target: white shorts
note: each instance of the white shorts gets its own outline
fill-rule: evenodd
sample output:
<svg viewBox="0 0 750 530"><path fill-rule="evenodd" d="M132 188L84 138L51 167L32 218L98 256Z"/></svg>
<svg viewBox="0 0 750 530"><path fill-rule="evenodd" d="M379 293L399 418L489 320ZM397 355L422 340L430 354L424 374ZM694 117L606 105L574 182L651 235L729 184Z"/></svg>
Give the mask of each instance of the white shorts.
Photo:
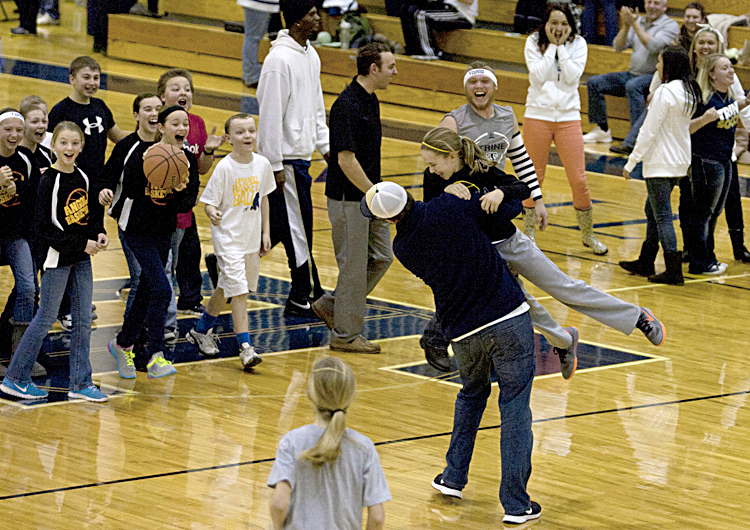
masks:
<svg viewBox="0 0 750 530"><path fill-rule="evenodd" d="M216 256L219 269L219 274L217 287L222 288L226 298L242 295L257 289L259 274L259 265L260 259L259 252L247 254L243 256L237 255L226 256L218 255Z"/></svg>

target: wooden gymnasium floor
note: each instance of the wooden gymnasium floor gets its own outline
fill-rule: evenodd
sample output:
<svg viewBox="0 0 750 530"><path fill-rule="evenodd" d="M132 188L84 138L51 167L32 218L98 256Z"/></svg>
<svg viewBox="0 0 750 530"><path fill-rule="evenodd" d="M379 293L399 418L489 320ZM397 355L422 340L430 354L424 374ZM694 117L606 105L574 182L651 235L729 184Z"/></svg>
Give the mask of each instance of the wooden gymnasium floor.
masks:
<svg viewBox="0 0 750 530"><path fill-rule="evenodd" d="M535 441L530 493L544 508L537 529L746 528L747 498L750 370L745 341L750 313L750 267L733 261L723 218L717 231L718 255L730 265L725 277L688 277L684 287L656 286L622 272L616 262L636 256L644 233L644 182L589 172L590 193L596 200L597 233L611 250L601 258L582 248L563 171L550 166L544 189L552 226L537 238L541 248L566 272L630 302L651 308L666 324L669 333L663 347L653 348L638 331L626 337L545 297L529 284L559 322L580 328L580 369L572 380L564 382L546 344L539 342L537 377L532 396ZM97 319L92 341L93 377L112 398L105 405L65 401L66 336L55 329L49 346L54 367L39 383L52 391L51 402L34 406L0 398L0 529L210 529L268 528L270 490L265 484L280 436L313 418L303 389L312 361L327 353L328 333L321 322L282 318L288 275L283 249L277 247L263 262L261 291L247 302L253 340L265 359L254 375L242 372L237 358L201 360L182 338L176 349L179 375L162 380L121 381L104 346L118 328L124 305L114 294L128 274L112 220L108 222L112 246L94 259ZM458 384L427 371L417 338L433 307L428 289L395 262L369 301L365 334L382 345L381 356L342 355L358 375L358 397L348 416L349 425L375 440L394 499L386 504L388 529L463 529L500 528L503 513L497 498L499 482L499 414L491 398L479 434L469 483L460 502L439 497L429 483L443 467ZM1 24L5 73L0 76L1 105L16 105L23 95L38 93L52 105L70 91L63 82L36 79L90 51L83 10L65 1L62 27L45 30L36 38L10 38L11 23ZM386 139L383 143L383 170L385 177L408 187L419 197L422 165L417 144ZM314 183L316 258L325 287L334 288L336 276L322 182ZM97 57L108 75L135 82L154 82L161 70ZM236 80L196 76L198 94L212 89L229 97L253 96ZM101 91L123 129L132 129L131 94ZM195 106L209 126L222 123L231 111ZM204 253L211 250L209 226L202 211L197 211ZM4 299L14 280L6 266L0 270L0 299ZM234 342L223 319L225 355ZM185 318L179 321L183 335L195 319ZM311 171L317 176L324 167L318 156ZM617 165L617 160L600 158L600 164Z"/></svg>

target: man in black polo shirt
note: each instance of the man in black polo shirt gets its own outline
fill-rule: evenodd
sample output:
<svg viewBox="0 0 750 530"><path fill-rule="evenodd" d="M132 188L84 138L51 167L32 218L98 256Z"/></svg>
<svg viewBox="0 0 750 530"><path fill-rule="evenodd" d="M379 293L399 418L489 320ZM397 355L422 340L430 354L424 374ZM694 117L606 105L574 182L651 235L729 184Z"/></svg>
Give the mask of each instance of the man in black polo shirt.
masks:
<svg viewBox="0 0 750 530"><path fill-rule="evenodd" d="M339 269L337 284L334 294L326 294L313 304L313 309L331 330L330 350L363 353L380 353L380 347L361 336L367 297L394 260L388 223L379 219L369 219L361 216L359 204L366 191L381 180L380 167L381 131L379 103L374 91L386 89L391 77L397 73L394 56L390 48L381 42L372 42L359 49L357 60L357 75L332 106L329 121L331 154L326 184L326 194L334 248Z"/></svg>

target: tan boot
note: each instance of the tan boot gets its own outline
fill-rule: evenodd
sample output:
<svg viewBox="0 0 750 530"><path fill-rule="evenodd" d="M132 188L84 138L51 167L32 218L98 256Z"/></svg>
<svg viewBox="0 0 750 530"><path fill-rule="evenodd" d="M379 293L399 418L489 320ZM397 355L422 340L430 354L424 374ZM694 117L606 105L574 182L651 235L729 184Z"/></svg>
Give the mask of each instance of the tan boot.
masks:
<svg viewBox="0 0 750 530"><path fill-rule="evenodd" d="M524 207L523 210L523 231L526 236L535 244L536 214L534 208Z"/></svg>
<svg viewBox="0 0 750 530"><path fill-rule="evenodd" d="M603 255L607 253L608 249L605 244L598 240L593 233L593 225L592 206L588 209L584 210L575 209L577 220L582 236L582 242L585 247L591 248L596 255Z"/></svg>

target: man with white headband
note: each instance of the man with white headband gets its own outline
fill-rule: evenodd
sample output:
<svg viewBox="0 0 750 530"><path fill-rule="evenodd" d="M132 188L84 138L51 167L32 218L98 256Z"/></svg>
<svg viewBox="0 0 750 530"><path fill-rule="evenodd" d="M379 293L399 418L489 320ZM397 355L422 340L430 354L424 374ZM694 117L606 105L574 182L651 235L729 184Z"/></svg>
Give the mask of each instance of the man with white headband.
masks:
<svg viewBox="0 0 750 530"><path fill-rule="evenodd" d="M437 313L454 352L462 384L455 403L453 430L446 457L447 467L432 481L432 486L446 496L460 499L466 484L476 436L491 390L490 374L495 371L501 391L499 405L502 423L501 440L501 479L499 497L505 511L503 522L518 524L540 517L541 506L530 499L526 489L531 472L531 456L533 447L532 416L529 401L535 371L534 336L526 301L513 276L480 226L482 218L491 215L501 222L508 222L521 211L521 201L504 199L494 215L482 211L478 192L468 201L446 193L427 203L417 201L402 187L392 182L382 182L369 189L360 203L364 216L383 218L397 227L392 249L400 262L432 289Z"/></svg>
<svg viewBox="0 0 750 530"><path fill-rule="evenodd" d="M32 227L29 220L33 215L35 192L34 184L38 183L40 176L31 152L20 146L24 131L24 119L17 110L10 108L0 110L0 228L0 263L10 265L15 279L15 288L16 294L12 320L11 355L34 315L34 300L35 292L34 277L35 271L28 241ZM4 374L5 366L0 364L0 375Z"/></svg>
<svg viewBox="0 0 750 530"><path fill-rule="evenodd" d="M505 167L506 156L510 159L517 177L529 186L535 206L524 213L524 224L538 225L540 230L544 230L548 222L548 216L533 164L527 153L521 134L519 125L512 108L493 103L498 81L492 67L480 61L474 61L467 67L463 81L467 103L445 115L439 126L448 128L463 136L467 136L483 149L488 158L497 162L500 169ZM424 181L425 194L440 193L446 185L445 181L430 173L426 173Z"/></svg>

